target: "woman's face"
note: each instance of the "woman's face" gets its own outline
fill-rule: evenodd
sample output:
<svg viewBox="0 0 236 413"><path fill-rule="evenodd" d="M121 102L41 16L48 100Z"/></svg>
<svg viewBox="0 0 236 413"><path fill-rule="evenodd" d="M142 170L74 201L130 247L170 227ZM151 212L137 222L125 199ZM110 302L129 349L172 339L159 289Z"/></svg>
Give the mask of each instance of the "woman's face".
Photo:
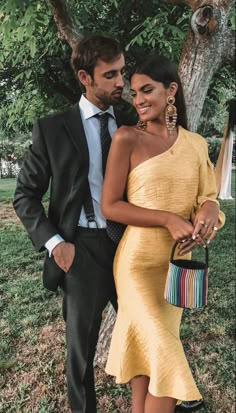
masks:
<svg viewBox="0 0 236 413"><path fill-rule="evenodd" d="M167 96L174 96L176 92L178 87L176 83L172 82L168 88L164 87L163 83L152 80L149 76L142 74L134 74L131 79L131 93L133 100L133 104L138 114L141 121L164 120L165 118L165 111L167 103Z"/></svg>

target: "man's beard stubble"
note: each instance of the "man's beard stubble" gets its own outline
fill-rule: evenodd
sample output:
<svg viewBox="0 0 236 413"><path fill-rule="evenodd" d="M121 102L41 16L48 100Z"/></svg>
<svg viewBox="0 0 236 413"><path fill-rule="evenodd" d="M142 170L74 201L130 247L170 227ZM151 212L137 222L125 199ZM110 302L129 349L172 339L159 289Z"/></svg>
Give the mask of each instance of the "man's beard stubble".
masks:
<svg viewBox="0 0 236 413"><path fill-rule="evenodd" d="M123 88L119 87L114 90L111 94L105 93L107 92L98 88L95 82L94 81L92 85L94 88L94 93L97 99L104 105L108 106L112 105L117 104L121 101L122 97Z"/></svg>

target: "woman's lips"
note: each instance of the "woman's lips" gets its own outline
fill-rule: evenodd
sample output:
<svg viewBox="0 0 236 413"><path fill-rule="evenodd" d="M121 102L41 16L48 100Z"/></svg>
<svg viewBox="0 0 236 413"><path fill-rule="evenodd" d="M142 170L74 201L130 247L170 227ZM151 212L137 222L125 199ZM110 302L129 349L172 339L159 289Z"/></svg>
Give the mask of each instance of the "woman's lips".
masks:
<svg viewBox="0 0 236 413"><path fill-rule="evenodd" d="M148 110L150 107L151 106L145 106L147 107L143 107L141 108L137 107L138 112L141 114L145 114Z"/></svg>

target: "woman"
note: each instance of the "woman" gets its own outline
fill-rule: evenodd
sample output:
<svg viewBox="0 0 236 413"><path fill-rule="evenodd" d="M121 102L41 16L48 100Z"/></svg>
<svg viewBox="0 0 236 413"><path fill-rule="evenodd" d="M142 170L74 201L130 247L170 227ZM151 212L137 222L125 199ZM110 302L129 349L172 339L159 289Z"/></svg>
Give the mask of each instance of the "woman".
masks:
<svg viewBox="0 0 236 413"><path fill-rule="evenodd" d="M203 246L214 238L218 229L223 223L224 218L215 199L216 193L214 174L209 160L206 141L198 135L187 131L185 106L182 89L175 65L164 57L158 56L151 58L137 68L131 79L131 92L134 105L141 119L136 127L122 127L116 133L113 139L108 160L102 199L102 209L105 217L128 225L118 248L114 264L114 273L117 291L119 308L106 369L107 373L116 376L117 383L125 383L132 380L132 413L172 413L178 400L196 400L201 398L188 366L179 336L179 331L182 309L170 305L164 299L164 289L171 249L174 241L180 242L178 254L182 256L188 253L198 244ZM127 186L128 202L123 202L122 196Z"/></svg>

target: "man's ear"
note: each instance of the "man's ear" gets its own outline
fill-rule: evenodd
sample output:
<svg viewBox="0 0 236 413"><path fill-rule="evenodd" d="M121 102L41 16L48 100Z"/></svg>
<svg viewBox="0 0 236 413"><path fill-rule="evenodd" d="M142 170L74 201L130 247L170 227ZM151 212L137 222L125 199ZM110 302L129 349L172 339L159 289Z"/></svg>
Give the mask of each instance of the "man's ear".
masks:
<svg viewBox="0 0 236 413"><path fill-rule="evenodd" d="M178 88L178 84L175 82L171 82L169 86L169 93L171 96L175 96L175 95L177 92Z"/></svg>
<svg viewBox="0 0 236 413"><path fill-rule="evenodd" d="M85 87L90 85L91 84L91 80L92 80L90 75L84 70L79 70L77 74L79 80L81 84Z"/></svg>

